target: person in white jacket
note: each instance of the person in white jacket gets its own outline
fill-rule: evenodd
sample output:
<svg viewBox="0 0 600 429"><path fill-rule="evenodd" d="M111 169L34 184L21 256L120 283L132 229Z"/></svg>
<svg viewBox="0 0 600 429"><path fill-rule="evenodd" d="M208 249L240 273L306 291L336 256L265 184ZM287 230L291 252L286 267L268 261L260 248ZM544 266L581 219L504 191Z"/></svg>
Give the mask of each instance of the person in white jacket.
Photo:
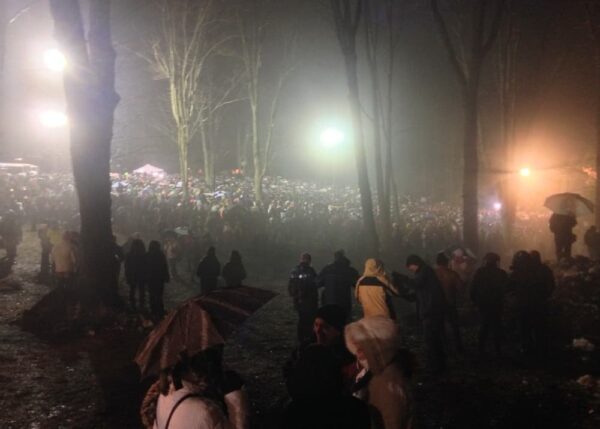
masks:
<svg viewBox="0 0 600 429"><path fill-rule="evenodd" d="M142 404L141 415L144 426L148 429L249 429L249 404L241 378L234 373L222 370L221 364L222 348L216 347L204 351L189 359L185 358L173 368L162 372L160 380L150 388Z"/></svg>

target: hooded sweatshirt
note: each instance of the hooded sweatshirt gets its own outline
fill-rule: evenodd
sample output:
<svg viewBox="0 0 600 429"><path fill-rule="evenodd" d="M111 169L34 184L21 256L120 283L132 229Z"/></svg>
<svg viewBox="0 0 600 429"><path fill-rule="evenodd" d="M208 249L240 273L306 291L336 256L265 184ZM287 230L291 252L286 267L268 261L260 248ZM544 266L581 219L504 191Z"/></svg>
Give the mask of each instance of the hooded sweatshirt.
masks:
<svg viewBox="0 0 600 429"><path fill-rule="evenodd" d="M406 380L399 366L393 362L400 348L400 339L398 327L393 320L383 316L376 316L362 319L346 326L345 331L345 338L348 349L360 359L363 366L367 366L371 376L366 388L366 400L370 407L372 424L372 429L412 429L412 408Z"/></svg>

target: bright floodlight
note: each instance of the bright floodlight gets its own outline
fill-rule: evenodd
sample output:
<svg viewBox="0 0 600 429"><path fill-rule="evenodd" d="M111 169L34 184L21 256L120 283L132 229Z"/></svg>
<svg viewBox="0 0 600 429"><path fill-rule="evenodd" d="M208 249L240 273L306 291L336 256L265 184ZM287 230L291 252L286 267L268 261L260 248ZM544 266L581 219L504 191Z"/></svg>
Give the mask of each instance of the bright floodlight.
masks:
<svg viewBox="0 0 600 429"><path fill-rule="evenodd" d="M500 211L502 208L502 203L498 202L495 202L493 205L494 210L496 211Z"/></svg>
<svg viewBox="0 0 600 429"><path fill-rule="evenodd" d="M344 140L344 136L342 132L337 129L333 128L327 128L321 133L320 138L320 142L323 147L329 149L335 148L337 146Z"/></svg>
<svg viewBox="0 0 600 429"><path fill-rule="evenodd" d="M44 52L44 65L51 70L59 72L64 70L66 66L66 59L60 51L56 49L49 49Z"/></svg>
<svg viewBox="0 0 600 429"><path fill-rule="evenodd" d="M40 121L43 126L50 128L57 128L65 126L67 124L68 120L67 116L63 113L58 111L54 111L48 110L50 111L45 111L40 114Z"/></svg>
<svg viewBox="0 0 600 429"><path fill-rule="evenodd" d="M524 167L519 170L519 174L523 177L529 177L531 174L531 172L529 168L528 167Z"/></svg>

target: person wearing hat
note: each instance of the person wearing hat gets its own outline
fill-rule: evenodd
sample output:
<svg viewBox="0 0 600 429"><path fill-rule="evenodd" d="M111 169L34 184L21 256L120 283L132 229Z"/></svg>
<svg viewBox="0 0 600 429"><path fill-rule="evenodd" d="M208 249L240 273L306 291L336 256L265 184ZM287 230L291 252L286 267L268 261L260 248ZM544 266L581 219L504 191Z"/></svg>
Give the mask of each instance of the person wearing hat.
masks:
<svg viewBox="0 0 600 429"><path fill-rule="evenodd" d="M288 291L293 300L294 308L298 314L297 337L299 344L309 339L312 334L312 326L318 306L318 287L316 281L317 274L311 265L311 255L307 253L303 253L300 258L300 263L291 271L288 284Z"/></svg>
<svg viewBox="0 0 600 429"><path fill-rule="evenodd" d="M501 350L503 333L502 322L502 316L504 305L504 297L507 291L508 277L507 273L499 267L500 257L497 253L487 253L483 260L483 266L476 271L472 281L470 294L472 300L478 308L480 315L481 324L478 339L479 355L484 355L488 337L490 333L493 337L496 355L501 356Z"/></svg>
<svg viewBox="0 0 600 429"><path fill-rule="evenodd" d="M426 360L428 369L435 374L441 374L445 369L445 357L443 343L444 322L446 302L442 287L433 269L420 257L414 254L407 257L406 264L407 269L414 274L414 278L400 277L401 280L414 290L416 295L417 313L422 324L423 334L426 351Z"/></svg>

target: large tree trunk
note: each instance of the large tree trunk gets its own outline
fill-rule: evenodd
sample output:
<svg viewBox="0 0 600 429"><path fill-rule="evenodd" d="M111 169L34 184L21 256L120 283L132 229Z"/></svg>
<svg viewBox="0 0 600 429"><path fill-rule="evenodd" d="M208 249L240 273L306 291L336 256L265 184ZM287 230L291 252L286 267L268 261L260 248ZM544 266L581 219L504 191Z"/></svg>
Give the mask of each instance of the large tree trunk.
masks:
<svg viewBox="0 0 600 429"><path fill-rule="evenodd" d="M595 120L596 134L596 189L595 222L596 226L600 227L600 46L597 46L596 49L595 61L596 69L596 116ZM596 44L600 45L600 39L596 40Z"/></svg>
<svg viewBox="0 0 600 429"><path fill-rule="evenodd" d="M69 60L70 68L64 75L64 85L69 117L73 173L79 201L81 224L81 265L80 286L99 294L105 304L116 303L116 291L111 221L110 147L111 143L114 111L119 99L114 87L114 68L116 55L111 43L110 22L110 2L106 0L90 0L89 30L86 44L78 0L51 0L50 5L55 24L56 37Z"/></svg>
<svg viewBox="0 0 600 429"><path fill-rule="evenodd" d="M387 249L390 242L391 230L389 197L386 194L384 182L384 169L382 151L383 142L382 135L382 102L378 62L378 46L379 42L377 25L372 22L371 8L373 7L371 2L366 2L365 9L365 40L366 44L365 48L371 77L371 84L373 111L373 137L374 159L374 171L376 182L378 210L379 214L378 218L380 229L380 235L383 248Z"/></svg>
<svg viewBox="0 0 600 429"><path fill-rule="evenodd" d="M6 5L7 1L1 0L0 3L0 157L4 157L7 150L5 119L5 101L4 92L5 84L4 69L6 50L6 36L8 24L8 18Z"/></svg>
<svg viewBox="0 0 600 429"><path fill-rule="evenodd" d="M189 134L188 129L186 125L178 125L176 130L177 136L177 144L179 149L178 153L179 159L179 166L180 176L183 188L184 196L186 200L189 193L188 180L188 156L189 138Z"/></svg>
<svg viewBox="0 0 600 429"><path fill-rule="evenodd" d="M353 136L355 157L360 194L363 218L363 224L367 241L367 249L371 255L378 255L379 251L379 242L373 212L372 198L367 169L366 153L364 145L364 137L362 121L362 114L360 105L356 59L356 55L349 55L345 54L345 60L349 92L349 99L353 122Z"/></svg>
<svg viewBox="0 0 600 429"><path fill-rule="evenodd" d="M473 252L477 253L479 247L478 218L478 172L479 168L478 151L478 110L477 93L478 83L473 83L473 87L467 88L464 95L464 137L463 148L464 154L463 177L463 217L464 221L463 230L463 237L466 246L470 248Z"/></svg>

